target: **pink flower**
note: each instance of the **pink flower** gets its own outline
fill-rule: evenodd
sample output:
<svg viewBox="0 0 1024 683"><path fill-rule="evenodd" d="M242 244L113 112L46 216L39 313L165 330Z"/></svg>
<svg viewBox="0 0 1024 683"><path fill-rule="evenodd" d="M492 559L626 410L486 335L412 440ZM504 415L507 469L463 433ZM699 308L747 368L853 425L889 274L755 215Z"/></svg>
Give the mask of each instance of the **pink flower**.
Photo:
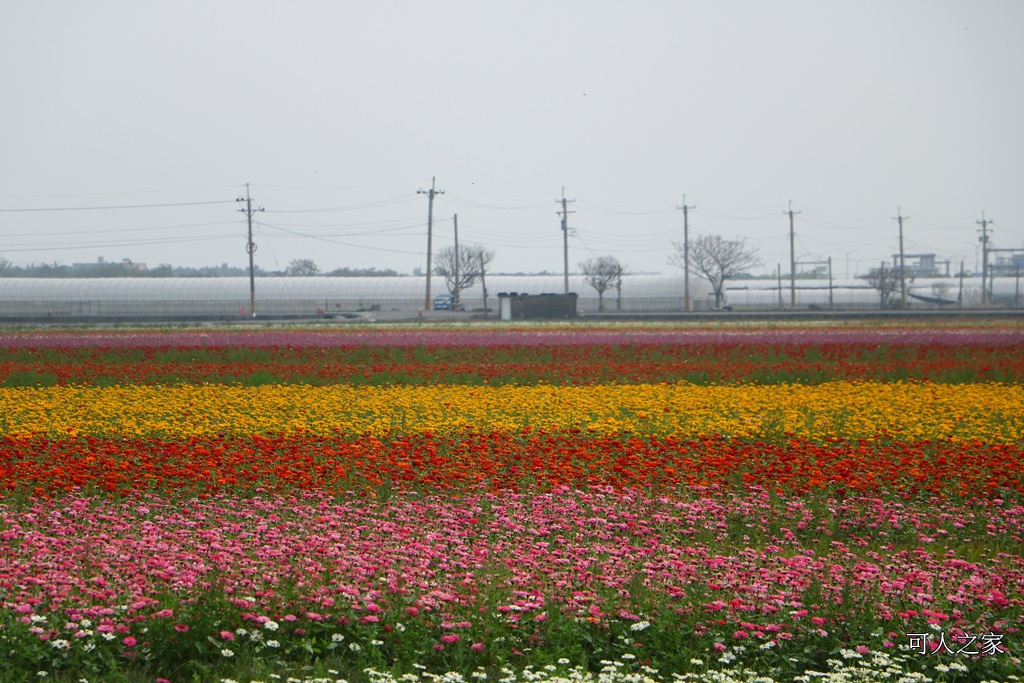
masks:
<svg viewBox="0 0 1024 683"><path fill-rule="evenodd" d="M381 612L382 610L376 603L370 603L365 606L367 611L375 614Z"/></svg>
<svg viewBox="0 0 1024 683"><path fill-rule="evenodd" d="M418 608L414 606L411 606L406 609L407 614L411 617L415 617L418 616L419 612Z"/></svg>
<svg viewBox="0 0 1024 683"><path fill-rule="evenodd" d="M733 633L733 637L737 639L744 639L748 637L749 633L743 630L738 630Z"/></svg>
<svg viewBox="0 0 1024 683"><path fill-rule="evenodd" d="M825 623L825 619L821 617L817 616L813 616L815 617L811 617L811 622L815 625L820 626L824 624Z"/></svg>
<svg viewBox="0 0 1024 683"><path fill-rule="evenodd" d="M128 636L123 639L123 644L128 647L132 647L136 645L137 641L133 636Z"/></svg>
<svg viewBox="0 0 1024 683"><path fill-rule="evenodd" d="M297 617L296 616L291 614L288 614L283 617L283 620L289 622L293 622L297 621Z"/></svg>
<svg viewBox="0 0 1024 683"><path fill-rule="evenodd" d="M189 626L182 623L178 623L173 627L175 631L182 633L188 632Z"/></svg>
<svg viewBox="0 0 1024 683"><path fill-rule="evenodd" d="M478 643L473 643L471 646L471 650L478 652L483 651L484 647L483 643L477 642Z"/></svg>
<svg viewBox="0 0 1024 683"><path fill-rule="evenodd" d="M865 655L870 653L870 647L863 645L858 645L855 649L859 654Z"/></svg>
<svg viewBox="0 0 1024 683"><path fill-rule="evenodd" d="M152 615L153 618L169 618L173 616L173 611L170 609L165 609L157 612Z"/></svg>
<svg viewBox="0 0 1024 683"><path fill-rule="evenodd" d="M457 634L449 633L441 636L441 640L446 643L452 643L450 644L456 643L460 641L460 636Z"/></svg>
<svg viewBox="0 0 1024 683"><path fill-rule="evenodd" d="M432 646L433 650L434 650L439 652L444 650L444 644L440 643L436 643Z"/></svg>
<svg viewBox="0 0 1024 683"><path fill-rule="evenodd" d="M542 613L539 613L534 617L536 621L541 622L548 620L548 616L546 612Z"/></svg>
<svg viewBox="0 0 1024 683"><path fill-rule="evenodd" d="M724 652L727 648L723 643L719 642L715 642L713 645L713 649L718 652Z"/></svg>
<svg viewBox="0 0 1024 683"><path fill-rule="evenodd" d="M230 641L234 641L235 637L234 633L225 630L220 632L219 634L222 639Z"/></svg>

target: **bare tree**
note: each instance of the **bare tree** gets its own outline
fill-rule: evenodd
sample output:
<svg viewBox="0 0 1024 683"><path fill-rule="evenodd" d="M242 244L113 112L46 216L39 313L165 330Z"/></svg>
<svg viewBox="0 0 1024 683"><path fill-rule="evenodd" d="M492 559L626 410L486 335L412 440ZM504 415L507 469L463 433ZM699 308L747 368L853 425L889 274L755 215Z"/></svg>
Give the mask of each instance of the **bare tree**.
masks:
<svg viewBox="0 0 1024 683"><path fill-rule="evenodd" d="M748 247L743 239L727 240L718 235L699 235L689 243L689 263L711 284L715 298L715 308L720 308L723 300L726 281L753 268L761 263L754 250ZM673 241L672 245L675 251L669 256L668 263L681 268L685 267L684 254L684 245L678 241Z"/></svg>
<svg viewBox="0 0 1024 683"><path fill-rule="evenodd" d="M471 245L467 248L471 250L471 254L478 266L483 295L483 305L485 317L488 310L487 304L488 295L485 276L487 268L495 256L494 250L490 250L478 245Z"/></svg>
<svg viewBox="0 0 1024 683"><path fill-rule="evenodd" d="M477 245L467 245L459 248L457 256L453 245L436 252L435 257L434 273L445 278L447 290L458 299L459 293L475 284L478 278L483 279L485 275L486 267L494 259L494 252ZM486 287L485 289L485 309L486 307ZM459 276L456 281L456 270Z"/></svg>
<svg viewBox="0 0 1024 683"><path fill-rule="evenodd" d="M313 260L308 258L296 259L291 261L285 271L285 275L290 276L310 276L319 274L319 268Z"/></svg>
<svg viewBox="0 0 1024 683"><path fill-rule="evenodd" d="M949 282L944 280L936 282L931 285L931 291L936 304L941 308L943 306L949 303L956 303L945 298L952 288L952 284Z"/></svg>
<svg viewBox="0 0 1024 683"><path fill-rule="evenodd" d="M879 268L871 269L864 278L871 287L878 291L880 298L880 309L886 309L895 307L896 303L894 295L900 288L899 268L892 267L886 268L884 261Z"/></svg>
<svg viewBox="0 0 1024 683"><path fill-rule="evenodd" d="M599 296L599 311L603 310L603 293L612 287L620 286L624 268L614 256L602 256L595 259L590 259L580 262L579 266L584 275L585 282L596 290Z"/></svg>

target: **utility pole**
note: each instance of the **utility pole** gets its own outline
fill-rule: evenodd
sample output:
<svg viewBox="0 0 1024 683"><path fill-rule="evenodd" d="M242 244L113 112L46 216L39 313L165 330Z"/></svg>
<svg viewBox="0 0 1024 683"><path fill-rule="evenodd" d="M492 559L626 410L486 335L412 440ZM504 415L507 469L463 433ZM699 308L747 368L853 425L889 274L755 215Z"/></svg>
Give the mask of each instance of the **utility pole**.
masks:
<svg viewBox="0 0 1024 683"><path fill-rule="evenodd" d="M903 219L910 219L901 215L900 207L898 207L898 214L896 218L899 226L899 272L901 292L901 309L905 309L907 305L906 296L905 264L904 249L903 226Z"/></svg>
<svg viewBox="0 0 1024 683"><path fill-rule="evenodd" d="M963 293L964 271L964 261L962 258L960 266L959 280L958 301L958 308L963 309Z"/></svg>
<svg viewBox="0 0 1024 683"><path fill-rule="evenodd" d="M829 290L829 308L831 311L834 307L833 288L833 277L832 262L832 258L830 255L828 258Z"/></svg>
<svg viewBox="0 0 1024 683"><path fill-rule="evenodd" d="M688 228L688 210L697 208L694 206L688 206L686 203L686 196L684 193L683 198L683 205L677 208L683 210L684 222L683 258L684 264L684 312L691 312L691 299L689 287L689 251Z"/></svg>
<svg viewBox="0 0 1024 683"><path fill-rule="evenodd" d="M777 263L778 292L778 303L780 311L784 309L782 289L781 263Z"/></svg>
<svg viewBox="0 0 1024 683"><path fill-rule="evenodd" d="M790 199L788 212L790 227L790 246L791 266L790 273L791 295L791 309L796 309L796 298L795 275L796 271L795 252L794 214L795 213L801 213L792 211L792 202Z"/></svg>
<svg viewBox="0 0 1024 683"><path fill-rule="evenodd" d="M459 311L460 295L460 280L459 265L460 261L459 254L458 237L457 214L453 214L454 234L454 244L455 254L454 275L455 289L453 311Z"/></svg>
<svg viewBox="0 0 1024 683"><path fill-rule="evenodd" d="M428 195L428 214L427 259L426 285L424 310L430 310L432 302L431 293L432 261L432 213L434 197L439 194L444 194L444 190L439 191L435 189L435 185L436 177L432 177L432 184L430 190L417 190L417 194L424 194Z"/></svg>
<svg viewBox="0 0 1024 683"><path fill-rule="evenodd" d="M995 222L986 218L983 210L981 220L975 222L981 226L979 240L982 244L982 306L988 305L988 287L987 283L988 277L988 244L989 236L987 226Z"/></svg>
<svg viewBox="0 0 1024 683"><path fill-rule="evenodd" d="M568 211L567 204L576 200L566 200L563 186L562 191L562 197L560 201L562 206L562 211L557 213L561 215L561 227L563 234L563 249L564 271L564 293L569 294L569 270L568 247L568 235L569 231L568 224L568 214L573 212Z"/></svg>
<svg viewBox="0 0 1024 683"><path fill-rule="evenodd" d="M245 202L245 208L238 211L246 214L248 223L248 238L246 249L249 256L250 288L250 308L251 316L255 318L256 314L255 276L254 265L254 254L257 249L257 245L253 242L253 214L258 211L263 212L264 208L253 209L250 193L250 184L246 182L246 196L242 197L236 198L236 202Z"/></svg>

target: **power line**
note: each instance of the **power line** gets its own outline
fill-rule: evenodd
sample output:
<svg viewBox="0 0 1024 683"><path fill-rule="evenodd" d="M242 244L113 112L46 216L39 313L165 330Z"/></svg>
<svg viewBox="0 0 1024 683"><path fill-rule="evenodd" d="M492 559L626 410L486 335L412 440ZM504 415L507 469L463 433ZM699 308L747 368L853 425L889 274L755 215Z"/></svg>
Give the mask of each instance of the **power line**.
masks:
<svg viewBox="0 0 1024 683"><path fill-rule="evenodd" d="M416 251L401 250L367 246L331 239L329 237L306 234L262 221L259 221L260 225L301 237L354 248L393 253L418 255L422 252Z"/></svg>
<svg viewBox="0 0 1024 683"><path fill-rule="evenodd" d="M188 243L202 241L208 241L237 238L236 233L196 237L187 237L145 240L79 243L67 242L55 247L50 243L44 243L49 246L21 245L4 249L5 252L65 251L71 249L103 248L141 246L151 246L167 244Z"/></svg>
<svg viewBox="0 0 1024 683"><path fill-rule="evenodd" d="M235 221L220 221L222 222L201 223L183 224L164 226L157 226L141 228L126 228L97 230L65 231L22 233L6 234L5 238L23 237L56 236L100 234L130 232L144 232L195 227L207 227L221 225L234 225Z"/></svg>
<svg viewBox="0 0 1024 683"><path fill-rule="evenodd" d="M149 208L162 208L188 206L212 205L230 203L230 200L217 200L219 201L170 203L135 205L116 205L102 206L68 207L30 208L0 209L1 213L26 212L45 212L68 211L111 210Z"/></svg>

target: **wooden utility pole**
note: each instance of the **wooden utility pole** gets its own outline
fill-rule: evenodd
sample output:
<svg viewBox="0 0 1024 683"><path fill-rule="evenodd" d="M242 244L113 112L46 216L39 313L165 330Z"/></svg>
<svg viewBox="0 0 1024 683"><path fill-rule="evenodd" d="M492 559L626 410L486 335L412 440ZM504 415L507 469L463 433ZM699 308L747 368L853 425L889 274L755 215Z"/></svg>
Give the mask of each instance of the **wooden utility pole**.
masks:
<svg viewBox="0 0 1024 683"><path fill-rule="evenodd" d="M964 261L962 258L960 266L961 265L959 276L958 304L958 308L963 308L963 293L964 271Z"/></svg>
<svg viewBox="0 0 1024 683"><path fill-rule="evenodd" d="M796 273L795 250L794 213L801 213L792 211L792 202L790 199L789 204L789 208L787 212L789 217L790 231L790 246L791 268L790 267L791 310L796 308L796 293L795 281Z"/></svg>
<svg viewBox="0 0 1024 683"><path fill-rule="evenodd" d="M564 293L569 294L569 269L568 246L568 236L569 232L568 223L568 214L573 212L568 211L567 204L576 200L566 200L563 186L562 191L562 197L560 201L562 206L562 211L558 212L561 216L561 229L563 233L563 250L564 272Z"/></svg>
<svg viewBox="0 0 1024 683"><path fill-rule="evenodd" d="M246 250L249 256L250 290L250 314L254 319L256 316L255 274L254 267L254 254L257 249L257 245L253 242L253 214L258 211L261 212L265 210L261 207L253 210L250 192L250 184L246 182L246 196L237 198L235 202L245 202L245 208L238 211L245 213L247 217L248 227L248 238L246 246Z"/></svg>
<svg viewBox="0 0 1024 683"><path fill-rule="evenodd" d="M784 309L782 289L781 263L777 263L778 292L779 308L780 311Z"/></svg>
<svg viewBox="0 0 1024 683"><path fill-rule="evenodd" d="M903 219L910 219L901 215L900 208L898 206L898 214L896 218L899 226L899 272L901 292L901 308L905 309L907 305L906 296L905 264L903 230Z"/></svg>
<svg viewBox="0 0 1024 683"><path fill-rule="evenodd" d="M834 306L833 291L833 277L832 262L832 258L830 255L828 258L829 290L829 309L832 310Z"/></svg>
<svg viewBox="0 0 1024 683"><path fill-rule="evenodd" d="M689 256L688 221L688 210L697 208L694 206L688 206L686 203L686 196L684 193L682 206L676 208L683 210L684 222L683 256L684 268L684 312L690 312L692 307L689 286L689 267L690 269Z"/></svg>
<svg viewBox="0 0 1024 683"><path fill-rule="evenodd" d="M444 190L435 190L435 184L436 178L432 176L432 184L430 190L418 190L416 194L424 194L428 195L428 219L426 277L426 288L425 295L424 310L430 310L432 305L431 290L432 264L432 213L434 197L439 194L444 194Z"/></svg>
<svg viewBox="0 0 1024 683"><path fill-rule="evenodd" d="M460 259L458 241L458 235L457 214L453 214L454 234L454 244L455 254L454 275L455 289L453 310L458 311L460 299L460 272L459 274Z"/></svg>
<svg viewBox="0 0 1024 683"><path fill-rule="evenodd" d="M983 210L981 220L975 222L982 226L980 232L979 240L982 244L982 305L985 306L988 304L988 244L989 236L987 226L995 222L987 219Z"/></svg>

